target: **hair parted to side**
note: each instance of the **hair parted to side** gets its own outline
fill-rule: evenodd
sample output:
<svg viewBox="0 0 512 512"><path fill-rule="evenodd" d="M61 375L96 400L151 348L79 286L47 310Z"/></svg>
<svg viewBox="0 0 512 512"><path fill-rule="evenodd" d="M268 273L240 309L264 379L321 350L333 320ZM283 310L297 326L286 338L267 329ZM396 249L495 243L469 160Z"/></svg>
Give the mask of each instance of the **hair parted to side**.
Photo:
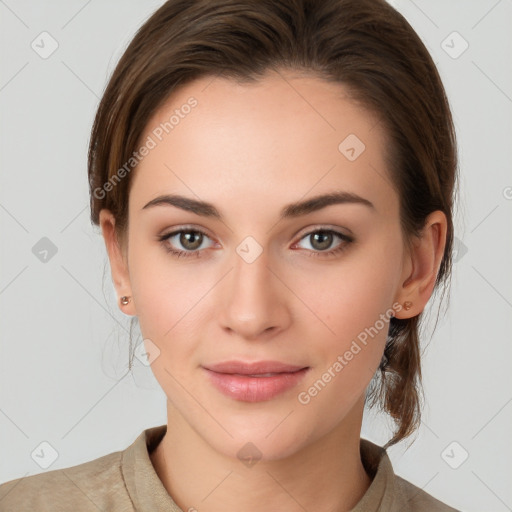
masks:
<svg viewBox="0 0 512 512"><path fill-rule="evenodd" d="M436 210L444 211L448 222L446 247L436 280L436 290L443 284L443 296L451 274L453 236L453 211L457 177L457 156L455 132L448 101L437 69L422 41L402 15L383 0L197 0L168 0L140 28L121 58L110 79L100 103L91 133L88 162L92 222L98 226L100 210L107 207L116 217L116 231L121 242L126 231L131 173L113 183L112 179L133 155L150 118L178 87L202 76L222 76L249 83L261 78L268 70L297 70L343 85L353 98L378 116L390 143L386 157L389 172L400 199L400 220L406 244L419 234L429 214ZM370 406L378 404L394 419L397 427L386 448L407 437L419 426L421 412L420 315L409 319L391 318L387 342L380 368L366 395Z"/></svg>

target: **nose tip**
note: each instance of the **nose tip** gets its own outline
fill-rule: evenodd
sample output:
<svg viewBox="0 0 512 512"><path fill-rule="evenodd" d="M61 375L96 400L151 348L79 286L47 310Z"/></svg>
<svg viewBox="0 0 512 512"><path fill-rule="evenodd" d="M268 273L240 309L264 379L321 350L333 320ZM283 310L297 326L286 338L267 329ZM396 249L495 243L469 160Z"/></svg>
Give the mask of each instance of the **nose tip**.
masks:
<svg viewBox="0 0 512 512"><path fill-rule="evenodd" d="M220 320L223 328L231 333L235 333L247 340L257 340L275 333L284 327L288 320L282 292L276 289L278 280L273 277L273 273L268 266L265 257L261 255L251 263L247 263L242 257L236 263L235 268L222 287L222 293L225 294Z"/></svg>

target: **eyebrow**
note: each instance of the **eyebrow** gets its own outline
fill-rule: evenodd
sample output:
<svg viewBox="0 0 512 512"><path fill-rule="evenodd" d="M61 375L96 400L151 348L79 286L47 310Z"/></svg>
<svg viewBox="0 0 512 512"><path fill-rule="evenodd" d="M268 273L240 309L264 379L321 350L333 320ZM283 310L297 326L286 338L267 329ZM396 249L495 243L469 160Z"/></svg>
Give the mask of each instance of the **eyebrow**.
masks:
<svg viewBox="0 0 512 512"><path fill-rule="evenodd" d="M299 217L322 209L328 206L336 204L361 204L375 211L375 207L372 202L356 194L344 191L336 191L330 193L316 196L304 201L295 202L285 206L281 211L279 216L280 220ZM222 216L215 206L210 203L179 195L170 194L158 196L147 203L142 209L145 209L158 206L173 206L200 216L214 218L219 220L223 220Z"/></svg>

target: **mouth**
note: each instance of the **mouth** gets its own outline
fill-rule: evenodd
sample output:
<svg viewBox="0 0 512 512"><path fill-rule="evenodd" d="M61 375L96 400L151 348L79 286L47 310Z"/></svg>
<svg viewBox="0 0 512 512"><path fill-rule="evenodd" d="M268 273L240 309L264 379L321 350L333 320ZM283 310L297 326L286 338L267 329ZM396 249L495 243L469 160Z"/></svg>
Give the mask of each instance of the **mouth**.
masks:
<svg viewBox="0 0 512 512"><path fill-rule="evenodd" d="M261 361L248 363L239 361L229 361L201 367L207 374L212 384L223 394L234 400L249 402L257 402L269 400L278 396L298 385L310 368L306 366L289 365L285 363L270 361Z"/></svg>

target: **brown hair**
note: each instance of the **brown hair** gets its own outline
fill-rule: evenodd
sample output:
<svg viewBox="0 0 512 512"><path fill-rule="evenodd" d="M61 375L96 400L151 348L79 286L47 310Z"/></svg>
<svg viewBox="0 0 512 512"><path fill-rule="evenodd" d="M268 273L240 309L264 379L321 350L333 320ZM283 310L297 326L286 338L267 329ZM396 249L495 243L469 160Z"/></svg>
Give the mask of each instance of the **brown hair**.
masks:
<svg viewBox="0 0 512 512"><path fill-rule="evenodd" d="M110 79L98 108L91 135L88 162L92 222L98 226L100 209L110 209L116 218L116 231L121 240L126 231L131 175L126 167L151 116L177 87L205 75L228 77L243 82L255 81L270 69L289 69L306 72L327 80L343 84L359 102L378 115L390 140L387 157L389 172L400 199L400 221L407 243L420 233L430 212L441 210L447 217L448 225L445 251L436 280L436 290L442 282L446 285L451 274L453 233L452 211L457 173L456 139L449 105L438 71L422 41L402 15L383 0L188 0L168 0L140 28L121 58ZM391 318L387 343L380 368L368 389L367 398L372 406L377 403L396 421L397 429L387 447L410 435L420 424L421 375L419 333L421 314L409 319Z"/></svg>

